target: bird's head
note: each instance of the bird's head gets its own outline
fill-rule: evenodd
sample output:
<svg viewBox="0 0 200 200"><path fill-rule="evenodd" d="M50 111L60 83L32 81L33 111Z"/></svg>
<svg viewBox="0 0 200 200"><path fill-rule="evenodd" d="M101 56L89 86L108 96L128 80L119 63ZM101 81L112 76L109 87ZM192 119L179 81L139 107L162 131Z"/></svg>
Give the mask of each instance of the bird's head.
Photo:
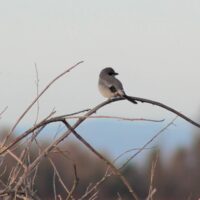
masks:
<svg viewBox="0 0 200 200"><path fill-rule="evenodd" d="M106 68L105 68L101 71L100 76L103 75L115 76L119 74L118 73L114 71L114 69L110 67Z"/></svg>

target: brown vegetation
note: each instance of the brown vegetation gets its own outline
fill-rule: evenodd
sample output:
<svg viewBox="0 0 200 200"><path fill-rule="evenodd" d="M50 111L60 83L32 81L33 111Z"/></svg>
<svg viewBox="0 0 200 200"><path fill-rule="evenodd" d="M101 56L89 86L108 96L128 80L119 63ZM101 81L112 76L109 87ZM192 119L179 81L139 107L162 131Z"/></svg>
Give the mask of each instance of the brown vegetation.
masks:
<svg viewBox="0 0 200 200"><path fill-rule="evenodd" d="M94 199L107 200L121 199L130 199L129 193L117 176L113 175L105 179L103 183L99 184L96 188L93 188L104 176L107 169L107 167L105 163L97 158L88 150L79 143L73 143L65 142L59 147L60 151L54 151L47 156L40 162L32 189L39 199L56 199L66 199L68 195L67 194L63 184L70 190L73 186L76 177L77 175L77 184L73 194L73 199L80 199L93 187L91 194L86 195L84 199L93 199L91 195L94 195ZM180 149L175 152L167 163L161 161L159 150L148 150L152 152L147 159L145 166L139 167L133 162L123 169L123 173L136 192L140 199L145 199L149 193L150 187L157 189L152 199L158 199L162 200L169 199L173 200L196 199L200 196L200 192L199 188L200 182L200 138L196 138L193 146L189 149ZM10 184L13 177L16 164L15 159L8 154L1 162L1 185L0 189L4 190L4 184ZM29 163L37 154L38 150L36 146L30 150L29 157L24 159L24 163ZM16 149L13 153L20 155L27 146L21 144L20 148ZM41 144L41 150L45 148L48 144ZM34 173L30 176L30 181L33 179ZM76 167L76 176L74 170L75 165ZM152 174L153 175L152 182L151 180Z"/></svg>

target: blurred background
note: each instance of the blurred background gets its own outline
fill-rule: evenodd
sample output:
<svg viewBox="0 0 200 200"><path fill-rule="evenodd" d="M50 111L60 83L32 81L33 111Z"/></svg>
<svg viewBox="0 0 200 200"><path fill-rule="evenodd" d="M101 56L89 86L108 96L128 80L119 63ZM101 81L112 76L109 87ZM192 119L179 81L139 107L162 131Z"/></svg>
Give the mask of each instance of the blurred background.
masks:
<svg viewBox="0 0 200 200"><path fill-rule="evenodd" d="M36 65L38 71L40 91L57 75L77 62L83 60L84 62L54 84L39 101L39 120L44 119L54 108L57 115L67 114L87 108L91 108L105 100L99 93L97 87L98 74L103 67L113 67L118 73L127 94L159 101L178 110L196 121L200 121L200 95L198 91L200 70L199 66L200 38L200 2L196 0L174 0L164 1L152 0L98 1L88 0L82 1L62 0L58 1L52 0L34 1L20 0L16 1L8 0L0 2L0 56L0 83L1 98L0 111L8 106L6 112L1 116L0 125L1 135L5 134L25 109L37 95ZM157 160L154 181L158 199L196 199L200 197L200 192L198 191L200 172L199 167L200 160L199 137L199 130L178 117L175 122L150 144L148 149L139 154L124 170L124 174L132 181L133 186L141 197L145 197L149 189L150 172L152 163ZM150 105L143 104L133 105L126 101L114 103L100 110L97 114L133 118L144 118L156 120L165 120L161 122L149 122L141 120L130 122L121 120L101 119L89 119L79 127L78 131L87 141L111 160L127 150L141 147L172 120L175 116L167 111ZM79 162L81 183L76 192L77 197L83 192L90 182L96 182L105 171L106 166L87 152L71 135L70 138L62 144L68 151L73 152L73 158ZM37 186L44 199L52 198L52 185L47 183L51 181L53 171L45 160L42 164ZM109 180L100 191L102 199L117 199L116 190L126 198L126 190L114 179ZM64 127L56 124L45 128L39 137L41 146L49 144L56 137L64 131ZM34 124L37 116L37 106L35 106L25 117L17 127L13 138ZM66 183L71 184L72 180L71 174L65 171L71 167L60 158L56 157L56 163L66 176ZM126 161L135 151L131 151L118 161L117 166ZM58 189L62 194L62 190L58 183ZM81 162L80 157L85 158Z"/></svg>

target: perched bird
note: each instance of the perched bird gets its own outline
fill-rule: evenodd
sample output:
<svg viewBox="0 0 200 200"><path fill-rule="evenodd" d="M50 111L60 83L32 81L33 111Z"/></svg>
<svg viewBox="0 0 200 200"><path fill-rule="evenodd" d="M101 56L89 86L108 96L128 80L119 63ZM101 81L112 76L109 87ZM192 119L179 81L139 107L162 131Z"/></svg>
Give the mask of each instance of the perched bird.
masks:
<svg viewBox="0 0 200 200"><path fill-rule="evenodd" d="M127 95L126 94L123 88L123 86L122 84L115 76L119 74L115 72L114 69L109 67L110 68L105 68L100 72L98 86L101 93L104 97L108 98L123 97L127 99L129 101L135 104L137 104L137 102L131 97Z"/></svg>

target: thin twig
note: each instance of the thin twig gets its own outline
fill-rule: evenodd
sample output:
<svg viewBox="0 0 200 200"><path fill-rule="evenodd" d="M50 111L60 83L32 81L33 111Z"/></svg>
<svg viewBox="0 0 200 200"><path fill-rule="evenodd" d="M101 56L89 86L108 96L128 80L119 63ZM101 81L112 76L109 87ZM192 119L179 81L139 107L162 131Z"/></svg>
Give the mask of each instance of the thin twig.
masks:
<svg viewBox="0 0 200 200"><path fill-rule="evenodd" d="M11 129L9 133L7 138L11 137L10 136L13 132L19 123L27 113L38 100L47 90L50 86L60 78L65 75L65 74L69 72L74 68L81 64L82 63L84 62L82 61L81 61L77 63L63 72L63 73L60 74L51 81L50 82L37 96L33 101L25 110L17 120L16 122ZM7 140L6 138L5 143Z"/></svg>
<svg viewBox="0 0 200 200"><path fill-rule="evenodd" d="M63 120L63 122L72 133L73 131L73 133L76 137L78 139L91 151L98 157L106 163L112 170L118 177L119 175L119 177L127 188L131 195L132 195L133 199L139 200L138 199L138 198L136 194L131 187L126 179L114 165L101 154L94 149L91 145L78 134L77 131L75 131L73 127L65 120L64 122Z"/></svg>
<svg viewBox="0 0 200 200"><path fill-rule="evenodd" d="M0 117L1 119L1 115L7 110L8 106L6 106L0 113Z"/></svg>
<svg viewBox="0 0 200 200"><path fill-rule="evenodd" d="M152 119L140 118L132 118L122 117L116 116L100 115L96 115L94 116L90 116L85 118L92 119L115 119L127 121L139 121L154 122L163 122L164 120L165 119L157 120ZM83 116L68 116L70 117L65 117L65 119L77 119L85 117Z"/></svg>
<svg viewBox="0 0 200 200"><path fill-rule="evenodd" d="M149 195L146 200L148 200L152 199L153 196L156 192L157 191L156 188L154 188Z"/></svg>
<svg viewBox="0 0 200 200"><path fill-rule="evenodd" d="M90 109L86 109L76 112L66 115L64 115L57 117L51 118L49 120L49 116L50 117L54 114L55 114L55 111L54 111L47 117L40 122L23 133L19 136L15 138L15 140L10 144L5 147L4 145L4 147L0 149L0 155L4 154L7 150L11 148L15 145L20 141L26 137L37 129L45 126L48 124L56 122L61 122L65 117L78 114L83 112L90 111Z"/></svg>
<svg viewBox="0 0 200 200"><path fill-rule="evenodd" d="M79 180L77 173L76 165L73 165L74 173L74 182L72 187L66 199L66 200L70 200L68 199L72 198L73 193L75 190L78 184Z"/></svg>
<svg viewBox="0 0 200 200"><path fill-rule="evenodd" d="M48 155L48 158L57 176L59 181L64 189L67 193L68 194L70 194L70 191L69 190L64 183L60 175L58 170L57 169L54 163L50 157ZM70 198L74 200L74 198L71 194L70 197Z"/></svg>
<svg viewBox="0 0 200 200"><path fill-rule="evenodd" d="M158 154L157 152L155 161L152 162L152 164L150 176L150 180L149 193L146 200L153 200L152 191L154 190L153 185L154 178L155 174L155 171L158 159Z"/></svg>
<svg viewBox="0 0 200 200"><path fill-rule="evenodd" d="M151 150L156 147L150 147L148 148L136 148L128 149L128 150L123 152L114 159L113 162L115 162L120 158L126 154L132 152L133 151L146 150Z"/></svg>
<svg viewBox="0 0 200 200"><path fill-rule="evenodd" d="M107 178L111 176L112 173L110 172L109 174L109 171L110 167L108 166L104 175L94 186L87 190L86 191L84 195L82 195L82 197L78 200L82 200L89 196L93 191L97 190L97 189L102 183L106 181ZM122 153L113 160L113 164L114 163L121 157L125 154L130 152L133 151L141 149L139 148L134 148L130 149ZM148 150L153 148L155 147L151 147L149 148L145 148L145 150Z"/></svg>
<svg viewBox="0 0 200 200"><path fill-rule="evenodd" d="M36 82L36 92L37 98L39 95L39 73L37 68L37 64L35 63L34 62L35 66L36 79L35 84ZM36 117L34 125L35 124L36 124L38 120L40 107L39 99L39 97L36 102L37 104Z"/></svg>
<svg viewBox="0 0 200 200"><path fill-rule="evenodd" d="M166 130L169 126L173 125L174 121L177 119L177 115L174 119L163 128L158 132L147 142L143 145L141 149L140 149L126 161L120 168L121 169L125 167L126 165L127 167L127 164L141 152L156 138Z"/></svg>
<svg viewBox="0 0 200 200"><path fill-rule="evenodd" d="M108 166L104 175L101 179L97 182L96 183L93 187L89 188L87 188L87 190L85 192L78 200L82 200L86 198L90 195L95 191L96 191L99 186L104 182L105 182L106 179L111 176L112 173L109 173L110 166Z"/></svg>
<svg viewBox="0 0 200 200"><path fill-rule="evenodd" d="M53 176L53 187L54 199L56 200L56 195L57 197L56 190L56 182L55 184L56 178L56 173L54 169Z"/></svg>

